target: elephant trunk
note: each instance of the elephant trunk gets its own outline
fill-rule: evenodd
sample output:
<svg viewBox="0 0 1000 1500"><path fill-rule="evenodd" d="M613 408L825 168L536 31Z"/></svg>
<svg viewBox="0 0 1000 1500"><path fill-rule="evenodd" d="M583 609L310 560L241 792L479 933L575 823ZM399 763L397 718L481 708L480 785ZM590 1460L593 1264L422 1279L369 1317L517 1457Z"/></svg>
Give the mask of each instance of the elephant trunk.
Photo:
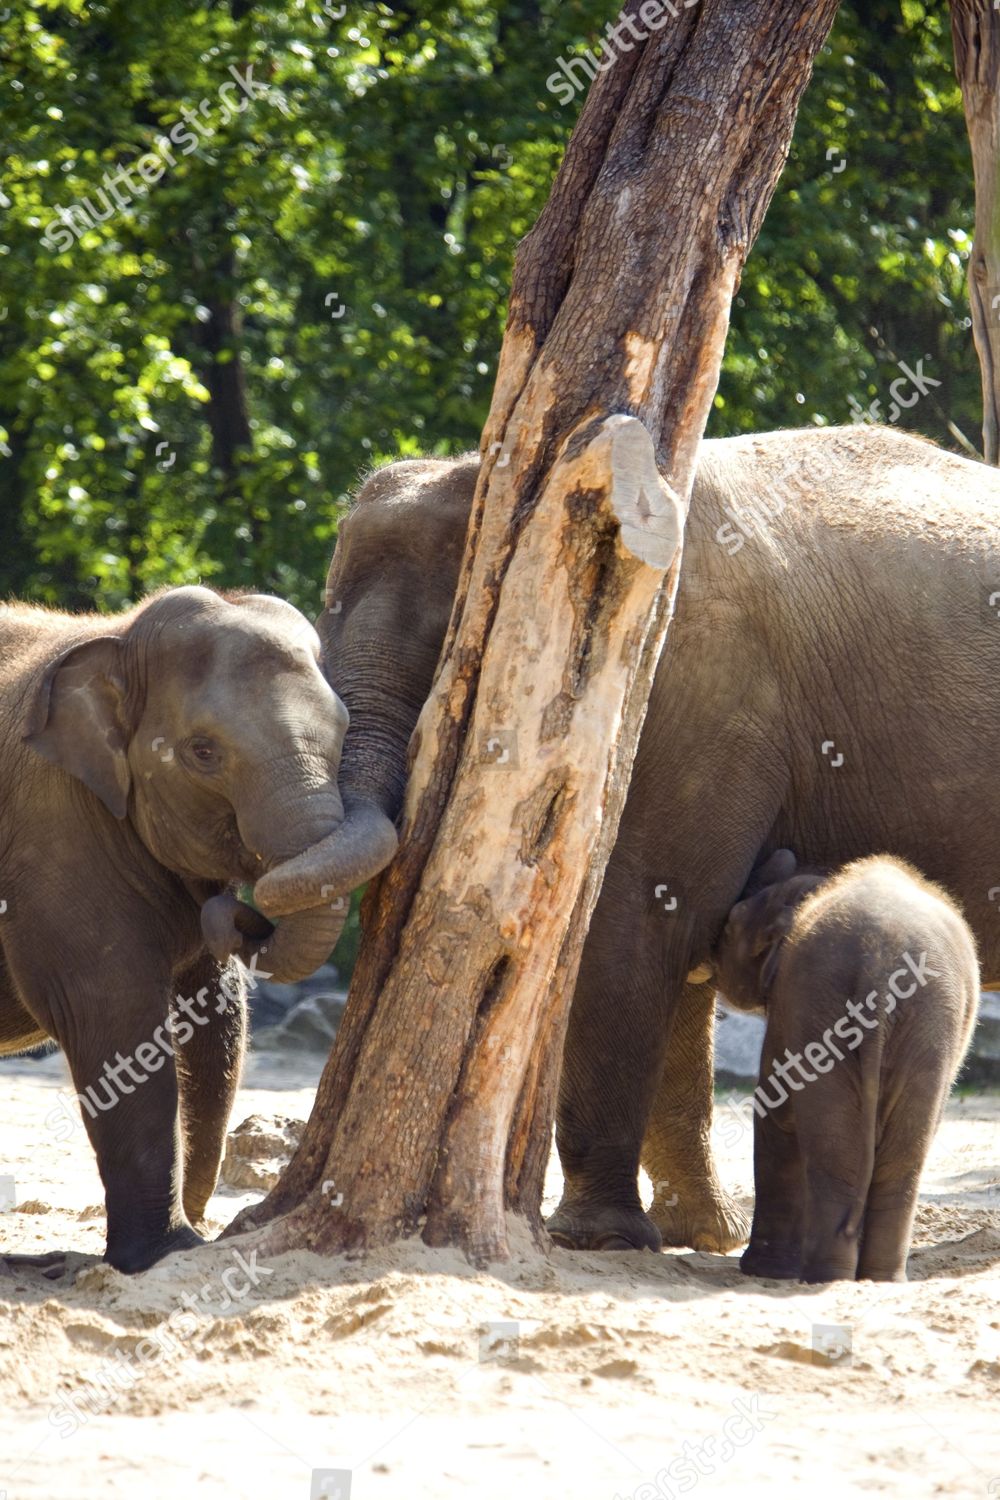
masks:
<svg viewBox="0 0 1000 1500"><path fill-rule="evenodd" d="M202 931L210 951L221 963L234 954L261 976L282 983L292 983L308 977L326 961L336 944L344 925L349 907L348 897L338 897L323 907L303 910L285 917L275 927L260 911L238 899L230 890L206 901L201 912Z"/></svg>
<svg viewBox="0 0 1000 1500"><path fill-rule="evenodd" d="M266 908L244 891L244 901L228 890L204 903L201 915L202 932L210 951L220 962L234 954L262 975L286 984L307 977L327 960L342 931L350 907L347 895L321 882L308 890L303 887L301 900L280 910ZM268 867L282 869L304 857L298 852L320 846L344 823L344 808L336 784L328 783L303 794L299 792L293 805L281 807L263 795L247 796L247 811L239 817L241 839L246 847L257 851ZM269 919L281 916L280 923Z"/></svg>
<svg viewBox="0 0 1000 1500"><path fill-rule="evenodd" d="M393 822L375 802L344 793L345 817L342 824L315 845L261 877L254 889L254 903L265 915L286 921L289 914L298 913L337 896L342 899L385 867L396 853L398 839Z"/></svg>
<svg viewBox="0 0 1000 1500"><path fill-rule="evenodd" d="M392 654L380 648L377 632L353 618L326 609L317 621L330 685L349 707L351 719L344 741L338 781L345 811L344 822L312 847L262 876L255 887L254 900L261 912L283 919L334 894L347 894L379 873L393 858L399 845L395 822L401 808L406 783L408 742L432 682L440 641L412 642Z"/></svg>

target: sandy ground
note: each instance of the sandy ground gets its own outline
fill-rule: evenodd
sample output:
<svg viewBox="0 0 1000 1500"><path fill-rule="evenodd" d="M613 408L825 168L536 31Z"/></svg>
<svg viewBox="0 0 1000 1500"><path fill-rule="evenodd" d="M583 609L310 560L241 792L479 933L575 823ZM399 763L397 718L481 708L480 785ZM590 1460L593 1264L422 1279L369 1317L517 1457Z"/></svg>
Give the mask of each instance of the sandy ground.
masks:
<svg viewBox="0 0 1000 1500"><path fill-rule="evenodd" d="M0 1500L202 1496L231 1500L394 1500L398 1497L650 1500L681 1494L991 1496L1000 1490L1000 1098L983 1096L952 1102L929 1164L907 1286L840 1285L816 1289L749 1281L732 1258L681 1252L541 1256L521 1242L511 1263L477 1275L460 1257L411 1244L360 1261L289 1254L257 1268L257 1285L223 1309L222 1275L235 1266L232 1242L174 1258L131 1279L91 1260L103 1246L102 1193L83 1130L61 1144L43 1124L63 1080L61 1061L0 1066L3 1153L0 1178L14 1176L18 1208L0 1214L3 1249L84 1251L74 1282L50 1283L33 1271L0 1281ZM234 1114L307 1115L317 1070L256 1060ZM749 1135L727 1151L717 1130L719 1158L728 1187L745 1197L751 1184ZM212 1202L212 1225L219 1230L252 1195L223 1191ZM851 1354L825 1359L829 1327ZM239 1294L246 1275L228 1278Z"/></svg>

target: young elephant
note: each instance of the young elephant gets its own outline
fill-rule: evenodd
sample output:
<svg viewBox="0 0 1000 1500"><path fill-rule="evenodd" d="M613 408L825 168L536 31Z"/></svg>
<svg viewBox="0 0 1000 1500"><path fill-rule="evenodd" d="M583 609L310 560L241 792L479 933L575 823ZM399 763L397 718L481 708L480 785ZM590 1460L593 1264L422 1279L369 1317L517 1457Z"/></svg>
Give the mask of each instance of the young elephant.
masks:
<svg viewBox="0 0 1000 1500"><path fill-rule="evenodd" d="M799 872L792 852L780 849L754 874L745 897L732 909L715 957L717 982L725 998L740 1009L766 1010L767 1028L754 1104L755 1209L750 1243L740 1262L746 1274L818 1282L856 1278L903 1281L921 1171L946 1098L967 1048L978 1005L979 975L973 934L948 895L903 861L883 856L856 860L829 877Z"/></svg>
<svg viewBox="0 0 1000 1500"><path fill-rule="evenodd" d="M310 973L331 952L347 910L310 872L312 851L335 830L351 847L355 834L336 784L348 714L320 670L317 633L297 611L280 600L253 595L227 600L203 588L183 588L158 594L121 617L70 616L24 606L0 607L0 1053L13 1053L54 1037L66 1054L106 1191L109 1261L123 1271L141 1270L171 1250L200 1242L193 1229L214 1186L242 1055L245 1019L241 985L223 966L234 952L284 981ZM268 880L292 870L298 911L287 919L269 898ZM239 881L254 885L255 909L237 900L228 887ZM383 864L396 844L390 824L374 857ZM360 859L350 873L364 879L372 870ZM364 847L371 850L373 829L362 826Z"/></svg>

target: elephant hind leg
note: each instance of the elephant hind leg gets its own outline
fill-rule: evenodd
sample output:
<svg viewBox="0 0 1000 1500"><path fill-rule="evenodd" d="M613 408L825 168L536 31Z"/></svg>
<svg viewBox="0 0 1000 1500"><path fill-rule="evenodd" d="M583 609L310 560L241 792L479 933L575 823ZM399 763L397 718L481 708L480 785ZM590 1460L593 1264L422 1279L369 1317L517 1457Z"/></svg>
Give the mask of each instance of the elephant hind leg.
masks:
<svg viewBox="0 0 1000 1500"><path fill-rule="evenodd" d="M849 1181L823 1163L807 1157L805 1176L805 1209L801 1279L808 1283L822 1283L839 1280L854 1280L858 1269L866 1183Z"/></svg>
<svg viewBox="0 0 1000 1500"><path fill-rule="evenodd" d="M891 1181L873 1181L866 1206L863 1236L857 1272L858 1279L897 1282L907 1281L906 1264L919 1193L920 1164L900 1178L897 1173Z"/></svg>
<svg viewBox="0 0 1000 1500"><path fill-rule="evenodd" d="M917 1099L913 1093L898 1098L883 1123L867 1199L858 1275L859 1279L902 1282L906 1280L906 1265L918 1200L921 1174L946 1098L950 1080L945 1079L928 1089L926 1099Z"/></svg>
<svg viewBox="0 0 1000 1500"><path fill-rule="evenodd" d="M649 1215L666 1245L725 1253L746 1243L750 1226L746 1213L726 1192L717 1175L711 1144L714 1067L715 985L686 983L677 1006L669 1038L661 1080L648 1119L642 1149L642 1164L655 1187Z"/></svg>

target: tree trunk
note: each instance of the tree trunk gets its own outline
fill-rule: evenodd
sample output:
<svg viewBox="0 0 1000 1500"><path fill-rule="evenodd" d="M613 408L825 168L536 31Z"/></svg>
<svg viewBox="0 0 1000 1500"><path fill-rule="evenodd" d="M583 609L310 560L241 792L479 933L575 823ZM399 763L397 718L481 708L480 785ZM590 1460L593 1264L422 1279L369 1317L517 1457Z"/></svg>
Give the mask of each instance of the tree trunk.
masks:
<svg viewBox="0 0 1000 1500"><path fill-rule="evenodd" d="M507 1211L519 1212L538 1231L541 1182L549 1149L556 1070L582 945L619 820L647 700L676 592L684 518L698 447L718 378L732 295L787 153L799 99L836 10L836 0L802 6L789 0L705 0L626 48L594 84L540 221L521 246L457 600L434 687L414 735L400 854L367 897L364 938L346 1014L299 1151L269 1198L232 1227L266 1224L261 1242L270 1252L300 1244L323 1251L370 1246L422 1229L427 1243L459 1243L478 1262L508 1255ZM642 31L638 4L622 12Z"/></svg>
<svg viewBox="0 0 1000 1500"><path fill-rule="evenodd" d="M208 418L211 434L211 463L221 474L224 493L228 495L236 489L241 465L251 451L253 441L244 369L240 358L242 347L242 313L237 297L238 281L235 252L227 243L213 265L206 270L205 282L212 292L205 298L210 317L200 328L200 341L207 355L206 381L210 395Z"/></svg>
<svg viewBox="0 0 1000 1500"><path fill-rule="evenodd" d="M989 464L1000 463L1000 91L1000 15L993 0L951 0L951 18L956 70L961 89L973 161L975 188L975 231L968 272L970 311L982 376L984 457Z"/></svg>

